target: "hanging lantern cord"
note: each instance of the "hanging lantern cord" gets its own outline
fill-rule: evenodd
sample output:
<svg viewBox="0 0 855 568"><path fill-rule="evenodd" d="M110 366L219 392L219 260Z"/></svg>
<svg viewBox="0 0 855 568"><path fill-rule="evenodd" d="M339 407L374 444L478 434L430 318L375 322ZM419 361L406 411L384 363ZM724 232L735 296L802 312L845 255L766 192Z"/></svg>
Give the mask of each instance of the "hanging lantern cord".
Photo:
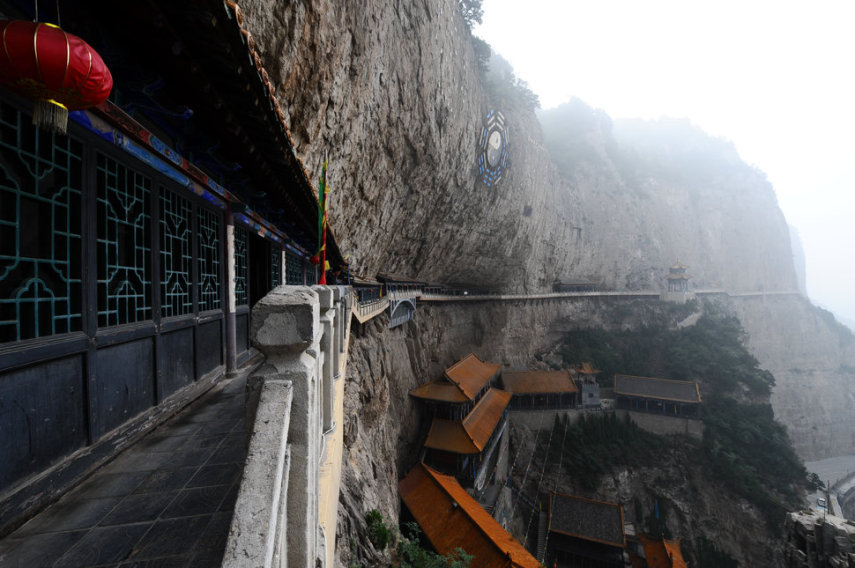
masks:
<svg viewBox="0 0 855 568"><path fill-rule="evenodd" d="M59 0L56 0L56 14L57 26L61 28L61 20L59 4ZM38 0L34 0L34 14L35 16L33 21L38 23L39 19L38 10L39 9L38 4Z"/></svg>

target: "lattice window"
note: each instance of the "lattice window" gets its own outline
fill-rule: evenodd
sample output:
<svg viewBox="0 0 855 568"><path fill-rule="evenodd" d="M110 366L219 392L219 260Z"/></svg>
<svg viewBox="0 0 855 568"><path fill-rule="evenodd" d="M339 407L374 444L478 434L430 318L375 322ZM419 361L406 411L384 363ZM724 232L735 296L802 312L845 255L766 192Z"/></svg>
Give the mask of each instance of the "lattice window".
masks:
<svg viewBox="0 0 855 568"><path fill-rule="evenodd" d="M234 234L235 274L234 288L235 292L236 305L248 305L248 234L246 229L235 226Z"/></svg>
<svg viewBox="0 0 855 568"><path fill-rule="evenodd" d="M310 264L306 266L306 285L313 285L317 284L319 279L318 276L319 267L315 265Z"/></svg>
<svg viewBox="0 0 855 568"><path fill-rule="evenodd" d="M282 255L280 246L274 243L269 243L270 253L270 259L271 275L270 284L272 289L278 286L282 283L281 272L282 274Z"/></svg>
<svg viewBox="0 0 855 568"><path fill-rule="evenodd" d="M161 313L163 317L191 314L193 310L192 293L192 205L190 201L170 191L164 190L160 199L160 235Z"/></svg>
<svg viewBox="0 0 855 568"><path fill-rule="evenodd" d="M103 327L143 321L151 318L150 243L150 205L151 179L106 156L99 154L97 161L98 288L98 325Z"/></svg>
<svg viewBox="0 0 855 568"><path fill-rule="evenodd" d="M303 285L303 278L302 257L289 249L286 249L286 284L291 285Z"/></svg>
<svg viewBox="0 0 855 568"><path fill-rule="evenodd" d="M0 342L16 341L82 330L81 255L81 229L82 143L69 137L52 135L32 126L30 118L8 103L0 103Z"/></svg>
<svg viewBox="0 0 855 568"><path fill-rule="evenodd" d="M221 308L220 276L221 216L216 212L199 207L198 218L198 235L199 273L199 311L213 310Z"/></svg>

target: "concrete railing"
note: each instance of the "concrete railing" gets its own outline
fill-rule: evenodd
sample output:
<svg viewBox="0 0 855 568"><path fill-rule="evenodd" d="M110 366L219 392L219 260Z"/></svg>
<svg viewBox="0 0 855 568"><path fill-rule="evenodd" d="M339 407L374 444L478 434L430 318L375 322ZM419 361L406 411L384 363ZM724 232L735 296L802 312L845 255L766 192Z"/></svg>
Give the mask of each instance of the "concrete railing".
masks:
<svg viewBox="0 0 855 568"><path fill-rule="evenodd" d="M347 305L347 290L343 287L280 286L269 293L253 308L251 323L252 344L266 356L265 363L247 380L248 451L222 566L232 568L256 567L299 568L331 567L335 530L324 526L323 519L335 518L336 511L323 511L323 505L337 508L340 477L320 474L331 447L340 447L341 427L336 429L335 415L337 387L346 351L347 326L350 320Z"/></svg>
<svg viewBox="0 0 855 568"><path fill-rule="evenodd" d="M390 302L388 297L382 298L363 301L354 300L352 310L357 319L360 323L364 323L381 314L388 308Z"/></svg>
<svg viewBox="0 0 855 568"><path fill-rule="evenodd" d="M395 290L391 290L387 292L387 297L394 301L406 299L416 298L420 298L423 294L422 290L415 289L397 289Z"/></svg>

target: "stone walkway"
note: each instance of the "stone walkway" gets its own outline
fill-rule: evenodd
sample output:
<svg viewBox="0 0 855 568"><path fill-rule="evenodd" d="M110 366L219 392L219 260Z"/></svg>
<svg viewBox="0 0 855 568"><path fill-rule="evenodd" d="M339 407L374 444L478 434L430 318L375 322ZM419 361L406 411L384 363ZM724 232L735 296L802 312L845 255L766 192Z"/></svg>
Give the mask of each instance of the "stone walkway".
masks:
<svg viewBox="0 0 855 568"><path fill-rule="evenodd" d="M245 456L244 372L237 378L226 380L102 468L83 483L0 542L0 565L4 568L47 568L117 567L134 568L210 567L219 565L225 546Z"/></svg>

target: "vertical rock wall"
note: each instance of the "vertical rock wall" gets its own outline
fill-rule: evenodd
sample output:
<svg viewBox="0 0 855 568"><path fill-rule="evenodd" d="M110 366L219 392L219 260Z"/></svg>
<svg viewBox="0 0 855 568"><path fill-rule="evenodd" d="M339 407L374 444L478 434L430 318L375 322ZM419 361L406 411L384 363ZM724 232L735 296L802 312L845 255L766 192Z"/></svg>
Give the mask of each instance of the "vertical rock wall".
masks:
<svg viewBox="0 0 855 568"><path fill-rule="evenodd" d="M732 299L730 305L740 319L748 335L748 348L766 369L772 372L776 380L771 399L776 418L784 424L799 455L808 461L841 455L855 454L855 337L828 313L813 306L805 298L768 296Z"/></svg>
<svg viewBox="0 0 855 568"><path fill-rule="evenodd" d="M698 188L652 178L630 189L607 150L609 132L595 132L584 135L595 156L568 181L559 176L544 145L541 130L534 113L520 108L503 108L510 129L510 166L500 183L489 189L478 179L476 162L483 118L493 106L475 62L470 38L453 0L313 2L241 1L247 28L253 33L290 126L297 153L314 179L325 154L330 157L330 220L342 251L353 259L355 269L368 276L384 270L436 282L474 284L503 290L530 291L548 289L556 278L590 279L613 289L662 289L667 267L678 258L690 265L696 286L746 290L795 288L787 229L768 182L748 168Z"/></svg>

